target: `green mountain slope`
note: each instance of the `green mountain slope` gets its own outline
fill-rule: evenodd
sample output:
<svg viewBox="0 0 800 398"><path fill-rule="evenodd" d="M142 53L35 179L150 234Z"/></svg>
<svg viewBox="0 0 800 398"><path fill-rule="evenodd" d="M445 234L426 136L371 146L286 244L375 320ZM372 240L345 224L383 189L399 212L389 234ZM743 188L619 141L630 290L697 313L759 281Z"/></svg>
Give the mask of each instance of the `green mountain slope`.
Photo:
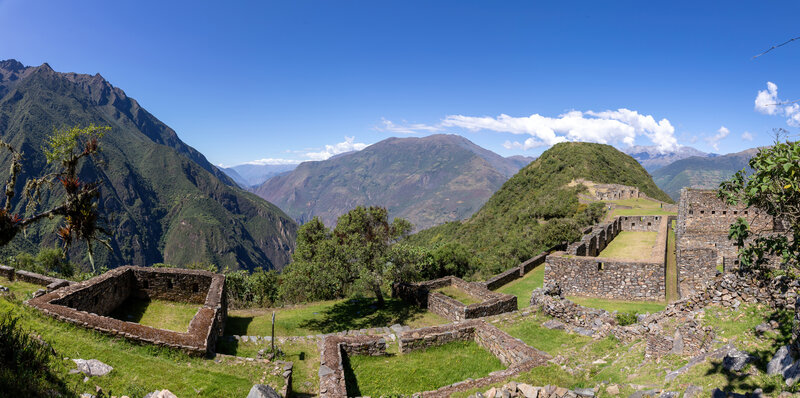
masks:
<svg viewBox="0 0 800 398"><path fill-rule="evenodd" d="M582 178L599 183L613 183L635 186L652 198L672 202L668 196L658 188L644 169L636 160L608 145L588 143L562 143L554 146L507 181L487 202L483 207L468 220L461 222L454 222L422 231L409 238L409 243L429 247L446 242L458 242L473 251L483 271L489 274L505 269L528 258L565 237L573 236L583 222L580 213L585 206L579 204L577 195L585 186L568 187L569 183L574 179Z"/></svg>
<svg viewBox="0 0 800 398"><path fill-rule="evenodd" d="M333 226L340 215L359 205L377 205L387 207L390 216L407 218L418 230L445 222L459 220L471 215L512 175L518 171L525 159L507 159L474 144L459 135L440 135L417 138L389 138L357 152L342 155L323 161L301 163L295 170L271 178L255 190L258 195L277 205L301 223L318 215L326 225Z"/></svg>
<svg viewBox="0 0 800 398"><path fill-rule="evenodd" d="M256 267L280 268L289 261L297 227L294 221L273 205L238 188L232 180L207 161L204 156L181 141L174 131L146 111L133 99L98 76L54 72L47 64L37 67L25 67L14 60L0 62L0 136L24 152L24 173L20 181L29 175L40 175L47 167L42 150L46 138L54 128L66 125L85 125L92 123L111 126L112 130L101 140L103 166L84 166L80 173L84 179L102 181L100 210L107 218L107 227L112 234L112 251L103 248L98 254L98 264L111 267L123 264L146 265L159 262L182 264L193 262L208 262L224 267L252 269ZM37 251L40 245L54 245L53 221L27 230L26 237L20 236L3 250L7 253L17 250ZM77 246L71 254L73 261L81 262L84 251ZM8 154L4 152L0 156L0 164L9 164ZM6 179L7 173L4 166L0 172L0 178ZM45 195L42 202L46 205L53 200ZM25 210L19 206L14 211L21 213Z"/></svg>
<svg viewBox="0 0 800 398"><path fill-rule="evenodd" d="M740 152L714 157L692 157L676 161L653 172L653 178L657 185L675 200L679 199L680 191L684 187L707 188L717 188L722 181L731 177L734 173L747 167L749 159L758 152L757 147Z"/></svg>

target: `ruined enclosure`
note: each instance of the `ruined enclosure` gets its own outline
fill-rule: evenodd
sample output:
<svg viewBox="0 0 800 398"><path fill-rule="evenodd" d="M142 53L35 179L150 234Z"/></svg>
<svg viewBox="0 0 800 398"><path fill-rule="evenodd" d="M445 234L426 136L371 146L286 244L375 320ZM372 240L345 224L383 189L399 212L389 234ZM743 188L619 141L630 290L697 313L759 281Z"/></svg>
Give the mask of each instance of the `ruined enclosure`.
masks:
<svg viewBox="0 0 800 398"><path fill-rule="evenodd" d="M665 270L667 238L670 216L619 216L612 221L589 228L581 240L568 246L566 251L556 252L548 256L545 265L545 283L557 283L566 295L597 297L611 299L640 300L664 300L666 293L666 279ZM601 257L597 257L621 231L657 232L656 241L647 260L635 260Z"/></svg>
<svg viewBox="0 0 800 398"><path fill-rule="evenodd" d="M483 378L466 380L449 386L444 386L436 390L421 392L422 397L447 397L454 393L498 382L537 366L544 366L551 357L547 354L531 347L516 339L494 326L478 320L464 322L418 329L404 332L399 336L400 355L413 351L441 345L456 341L473 341L499 359L506 369L494 372ZM347 397L347 383L345 375L344 361L347 355L368 355L375 356L386 355L386 340L377 336L330 336L325 338L322 344L321 364L319 373L320 379L320 396L330 398Z"/></svg>
<svg viewBox="0 0 800 398"><path fill-rule="evenodd" d="M681 190L676 229L676 257L678 272L680 297L686 297L701 291L716 274L718 267L728 270L738 267L737 249L734 242L727 238L731 224L739 217L746 219L754 233L775 231L775 224L772 218L753 209L748 209L743 206L729 206L717 197L717 190L685 188Z"/></svg>
<svg viewBox="0 0 800 398"><path fill-rule="evenodd" d="M471 283L453 276L442 278L419 283L400 283L393 285L392 290L393 296L413 303L432 312L442 316L452 321L459 321L499 314L516 310L517 306L516 296L495 292L487 289L485 284ZM459 289L479 302L467 305L435 290L450 286Z"/></svg>
<svg viewBox="0 0 800 398"><path fill-rule="evenodd" d="M30 300L28 304L56 318L110 334L123 336L132 340L179 349L195 355L204 355L214 352L217 338L222 334L227 313L227 306L224 288L225 279L223 275L204 271L177 269L163 269L127 266L118 268L93 278ZM186 332L179 332L156 328L113 318L108 315L130 299L137 300L148 300L155 299L197 304L199 309L192 319Z"/></svg>

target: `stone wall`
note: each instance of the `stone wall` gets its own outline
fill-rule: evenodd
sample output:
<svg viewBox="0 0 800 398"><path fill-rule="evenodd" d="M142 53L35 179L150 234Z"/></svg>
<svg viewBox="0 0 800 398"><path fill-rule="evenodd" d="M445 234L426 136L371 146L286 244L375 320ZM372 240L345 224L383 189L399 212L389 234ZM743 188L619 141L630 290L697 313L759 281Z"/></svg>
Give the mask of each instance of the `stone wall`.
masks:
<svg viewBox="0 0 800 398"><path fill-rule="evenodd" d="M0 276L4 277L10 281L14 281L15 279L15 269L11 267L5 266L0 265Z"/></svg>
<svg viewBox="0 0 800 398"><path fill-rule="evenodd" d="M544 263L549 253L560 250L566 250L567 246L566 242L552 247L542 253L535 256L518 265L495 276L483 283L486 288L490 290L495 290L513 281L514 280L522 278L526 274Z"/></svg>
<svg viewBox="0 0 800 398"><path fill-rule="evenodd" d="M551 253L547 258L545 264L545 283L557 283L566 295L587 296L614 299L639 300L662 300L666 295L665 275L666 243L669 225L669 216L620 216L613 221L596 226L578 242L569 246L566 252ZM596 257L619 232L632 230L637 231L657 231L658 235L649 260L643 261Z"/></svg>
<svg viewBox="0 0 800 398"><path fill-rule="evenodd" d="M679 292L682 297L688 297L700 291L716 273L717 266L727 264L729 269L738 267L737 259L737 249L732 241L728 239L729 226L740 217L745 218L755 233L771 232L775 229L772 218L752 209L741 206L729 206L719 199L715 190L685 188L681 190L676 227L676 255L679 277Z"/></svg>
<svg viewBox="0 0 800 398"><path fill-rule="evenodd" d="M457 321L495 315L516 310L517 306L516 296L494 292L486 288L484 283L470 283L456 277L450 276L434 280L418 283L398 283L393 285L392 290L393 297L397 297L415 304L452 321ZM436 289L452 285L477 299L483 300L479 303L467 305L434 290Z"/></svg>
<svg viewBox="0 0 800 398"><path fill-rule="evenodd" d="M214 353L216 341L223 331L227 310L224 275L204 271L175 269L156 269L126 266L118 268L83 282L72 285L29 300L27 304L55 318L109 334L123 336L131 340L179 349L196 356ZM186 332L178 332L150 327L105 316L130 296L137 297L169 297L182 298L197 303L198 297L203 297L199 302L200 307ZM205 291L195 292L194 283L205 287ZM149 291L139 290L140 285ZM201 285L205 279L209 283Z"/></svg>
<svg viewBox="0 0 800 398"><path fill-rule="evenodd" d="M347 398L347 389L343 363L346 355L365 355L378 356L386 354L386 342L383 338L372 336L354 336L350 337L328 336L322 341L321 362L319 371L320 385L320 398Z"/></svg>

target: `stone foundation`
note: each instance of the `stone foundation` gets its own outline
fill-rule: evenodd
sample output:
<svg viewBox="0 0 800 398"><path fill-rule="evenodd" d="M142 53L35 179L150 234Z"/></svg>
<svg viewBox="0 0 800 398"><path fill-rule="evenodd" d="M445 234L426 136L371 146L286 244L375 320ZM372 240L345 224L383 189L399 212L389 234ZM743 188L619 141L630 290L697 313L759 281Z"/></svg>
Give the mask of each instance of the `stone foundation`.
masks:
<svg viewBox="0 0 800 398"><path fill-rule="evenodd" d="M418 283L402 283L394 284L392 288L392 295L415 304L452 321L459 321L499 314L516 310L517 306L516 296L494 292L486 288L484 284L467 282L457 277L449 276L444 278ZM468 305L433 290L447 286L454 286L483 302Z"/></svg>
<svg viewBox="0 0 800 398"><path fill-rule="evenodd" d="M382 337L367 336L341 337L337 336L328 336L322 341L321 362L319 371L320 383L320 398L332 398L347 397L347 389L343 361L345 355L365 355L378 356L386 354L386 342Z"/></svg>
<svg viewBox="0 0 800 398"><path fill-rule="evenodd" d="M27 304L55 318L109 334L122 336L132 340L179 349L194 355L213 354L217 338L222 334L227 314L227 304L224 285L225 276L204 271L177 269L159 269L127 266L118 268L83 282L72 285L29 300ZM145 299L162 299L200 304L199 310L184 333L155 328L106 316L130 297Z"/></svg>

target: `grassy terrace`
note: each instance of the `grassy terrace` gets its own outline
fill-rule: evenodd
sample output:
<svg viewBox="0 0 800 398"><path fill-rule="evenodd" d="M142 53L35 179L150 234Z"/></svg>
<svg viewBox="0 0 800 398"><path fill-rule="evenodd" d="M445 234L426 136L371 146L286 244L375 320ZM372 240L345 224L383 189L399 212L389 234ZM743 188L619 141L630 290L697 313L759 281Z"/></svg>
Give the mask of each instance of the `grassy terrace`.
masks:
<svg viewBox="0 0 800 398"><path fill-rule="evenodd" d="M186 303L161 300L145 300L129 298L109 315L114 318L126 321L139 323L143 325L180 332L187 332L191 321L199 309L199 305Z"/></svg>
<svg viewBox="0 0 800 398"><path fill-rule="evenodd" d="M383 308L379 308L373 298L356 298L312 303L296 306L272 309L229 310L225 334L230 335L270 335L272 311L276 313L275 333L279 336L297 336L336 332L347 330L389 326L397 323L416 328L448 323L446 319L398 299L387 298Z"/></svg>
<svg viewBox="0 0 800 398"><path fill-rule="evenodd" d="M263 382L279 389L283 384L282 378L266 372L263 364L222 359L218 361L188 356L177 351L146 345L135 344L119 337L111 337L45 316L17 300L11 301L0 299L0 317L10 316L17 317L22 328L38 334L53 347L57 354L54 364L55 372L76 395L85 392L95 394L95 385L118 396L140 397L158 389L168 389L180 397L201 396L215 397L226 396L245 396L253 384ZM75 368L74 362L65 358L97 359L112 366L114 370L106 376L92 378L89 383L83 383L83 374L68 374L69 369Z"/></svg>
<svg viewBox="0 0 800 398"><path fill-rule="evenodd" d="M521 278L513 281L496 290L498 292L517 296L518 308L523 308L529 306L532 291L543 286L544 270L544 265L541 265L534 269Z"/></svg>
<svg viewBox="0 0 800 398"><path fill-rule="evenodd" d="M474 297L463 290L455 286L450 285L442 288L436 289L435 291L445 295L458 301L466 305L474 304L482 302L478 298Z"/></svg>
<svg viewBox="0 0 800 398"><path fill-rule="evenodd" d="M604 257L629 260L649 260L656 242L658 233L653 232L625 231L621 231L607 246L599 255L599 257Z"/></svg>
<svg viewBox="0 0 800 398"><path fill-rule="evenodd" d="M9 288L9 291L15 294L17 298L24 300L28 298L31 294L40 289L44 289L44 287L38 285L20 281L10 282L6 277L0 277L0 285L4 286Z"/></svg>
<svg viewBox="0 0 800 398"><path fill-rule="evenodd" d="M607 219L610 220L618 216L627 216L660 215L674 215L677 213L665 211L661 206L660 202L639 198L634 199L627 199L608 201L602 201L605 203L621 206L619 207L615 207L610 211Z"/></svg>
<svg viewBox="0 0 800 398"><path fill-rule="evenodd" d="M388 357L353 356L344 362L346 376L348 380L348 396L368 396L405 395L437 388L470 378L484 377L491 372L505 368L495 356L472 341L449 343L445 345Z"/></svg>
<svg viewBox="0 0 800 398"><path fill-rule="evenodd" d="M653 313L661 311L666 307L666 302L638 301L629 301L580 297L568 297L568 299L576 303L587 307L603 309L610 312L616 311L620 312Z"/></svg>

